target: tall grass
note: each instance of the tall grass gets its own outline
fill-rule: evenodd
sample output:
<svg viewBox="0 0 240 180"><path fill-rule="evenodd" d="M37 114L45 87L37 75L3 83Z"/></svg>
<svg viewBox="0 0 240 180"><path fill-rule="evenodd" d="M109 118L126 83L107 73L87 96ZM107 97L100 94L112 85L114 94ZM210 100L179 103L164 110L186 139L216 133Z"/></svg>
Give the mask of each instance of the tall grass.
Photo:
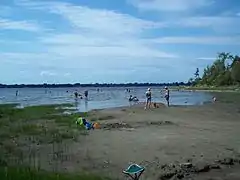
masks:
<svg viewBox="0 0 240 180"><path fill-rule="evenodd" d="M61 163L70 159L68 149L69 144L78 141L78 137L82 135L87 135L86 130L76 125L75 121L78 116L83 116L87 117L88 113L82 113L66 115L63 115L64 107L71 105L57 105L35 106L19 109L15 108L17 104L8 104L6 105L0 105L0 180L95 180L108 179L98 176L84 173L76 174L57 173L61 171ZM48 160L52 162L50 172L41 170L42 168L42 162L41 155L47 155L39 151L39 147L44 146L50 148L51 153L50 157L48 154Z"/></svg>
<svg viewBox="0 0 240 180"><path fill-rule="evenodd" d="M0 179L3 180L110 180L109 178L97 176L98 175L92 175L84 173L78 174L74 174L54 173L45 171L35 170L28 168L24 167L18 168L20 167L0 167Z"/></svg>

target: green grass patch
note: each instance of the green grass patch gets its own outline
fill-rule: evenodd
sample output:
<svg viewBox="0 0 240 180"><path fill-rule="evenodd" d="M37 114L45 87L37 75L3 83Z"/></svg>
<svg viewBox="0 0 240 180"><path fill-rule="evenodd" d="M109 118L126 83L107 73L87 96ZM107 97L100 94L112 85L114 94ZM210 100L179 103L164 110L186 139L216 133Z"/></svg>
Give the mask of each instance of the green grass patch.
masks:
<svg viewBox="0 0 240 180"><path fill-rule="evenodd" d="M0 109L5 108L14 108L18 106L19 104L12 103L10 104L0 104Z"/></svg>
<svg viewBox="0 0 240 180"><path fill-rule="evenodd" d="M7 141L11 141L13 139L17 141L20 140L21 142L24 141L23 144L34 143L42 144L57 143L61 143L65 140L70 140L77 141L79 135L87 134L85 129L79 126L75 123L77 117L82 115L87 116L89 115L86 113L81 113L66 115L61 114L65 111L65 107L69 107L72 106L68 104L58 105L50 105L38 106L26 107L22 109L15 108L15 104L9 104L5 105L0 105L0 141L4 149L4 146L8 147Z"/></svg>
<svg viewBox="0 0 240 180"><path fill-rule="evenodd" d="M59 124L60 125L66 125L72 127L70 126L75 126L76 119L79 117L77 114L74 114L70 115L60 115L62 116L56 115L52 117L54 119L55 123Z"/></svg>
<svg viewBox="0 0 240 180"><path fill-rule="evenodd" d="M88 173L74 174L54 173L50 172L37 170L33 170L29 168L24 168L6 167L0 167L0 179L3 180L110 180L110 178L102 177L96 175L86 174Z"/></svg>
<svg viewBox="0 0 240 180"><path fill-rule="evenodd" d="M95 116L94 114L86 113L67 114L63 114L66 110L69 111L66 107L72 107L68 104L60 105L54 105L34 106L22 108L23 109L16 108L16 104L6 104L4 105L0 105L0 178L2 180L29 180L35 179L42 180L40 179L49 180L72 180L79 179L94 180L107 179L97 176L86 174L59 174L43 171L31 170L28 168L23 168L21 162L27 163L29 162L25 162L27 155L31 154L33 150L27 147L42 147L57 144L57 145L70 144L79 140L79 136L87 135L88 131L76 124L75 122L78 117L84 117L88 119ZM13 166L22 166L19 168L3 168L2 166Z"/></svg>
<svg viewBox="0 0 240 180"><path fill-rule="evenodd" d="M77 129L54 129L50 130L48 134L46 134L48 135L42 138L47 138L48 143L61 143L65 140L70 140L68 139L75 141L79 140L78 139L79 133Z"/></svg>
<svg viewBox="0 0 240 180"><path fill-rule="evenodd" d="M55 105L34 106L26 107L22 109L15 108L15 105L11 104L0 105L0 118L4 118L5 117L9 118L10 121L25 120L47 119L48 119L54 114L60 114L64 112L66 107L72 107L72 105L71 104Z"/></svg>
<svg viewBox="0 0 240 180"><path fill-rule="evenodd" d="M44 127L43 126L39 124L27 123L16 123L16 125L12 126L11 131L13 134L20 135L22 134L31 136L32 134L32 136L37 135L41 135L43 133L44 129Z"/></svg>

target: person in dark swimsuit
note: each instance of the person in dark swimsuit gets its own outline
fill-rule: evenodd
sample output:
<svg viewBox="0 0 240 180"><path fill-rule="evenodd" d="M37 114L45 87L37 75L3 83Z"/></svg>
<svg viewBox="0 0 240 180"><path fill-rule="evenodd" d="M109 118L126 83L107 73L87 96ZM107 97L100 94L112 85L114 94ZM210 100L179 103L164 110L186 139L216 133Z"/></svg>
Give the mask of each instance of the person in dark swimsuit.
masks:
<svg viewBox="0 0 240 180"><path fill-rule="evenodd" d="M74 92L75 98L78 98L78 92L76 91Z"/></svg>
<svg viewBox="0 0 240 180"><path fill-rule="evenodd" d="M145 109L150 108L151 104L151 88L147 88L149 89L146 91L146 102Z"/></svg>
<svg viewBox="0 0 240 180"><path fill-rule="evenodd" d="M167 102L167 106L169 107L169 100L170 96L169 95L169 91L168 87L165 86L165 98Z"/></svg>

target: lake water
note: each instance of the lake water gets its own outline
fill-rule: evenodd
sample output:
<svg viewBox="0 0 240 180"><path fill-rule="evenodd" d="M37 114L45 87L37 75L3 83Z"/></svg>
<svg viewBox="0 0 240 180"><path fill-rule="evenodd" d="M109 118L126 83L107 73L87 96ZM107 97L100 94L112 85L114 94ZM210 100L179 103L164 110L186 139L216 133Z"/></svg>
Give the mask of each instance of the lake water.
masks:
<svg viewBox="0 0 240 180"><path fill-rule="evenodd" d="M132 91L130 93L126 91L126 87L122 88L115 88L111 87L109 88L98 88L101 90L97 91L97 88L51 88L53 89L45 88L21 88L23 89L6 88L0 89L0 104L7 103L19 103L22 107L34 105L52 104L71 103L75 104L79 111L88 111L94 109L112 108L113 107L130 106L128 99L130 95L137 96L140 101L145 101L145 93L147 88L143 87L128 88ZM170 105L200 105L211 100L212 96L205 92L178 91L170 91ZM152 94L153 102L161 102L165 103L165 100L160 92L163 87L153 87L152 90ZM89 91L89 95L88 100L84 99L85 98L76 100L73 94L76 90L82 94L84 94L85 89ZM17 97L16 94L17 90L19 91Z"/></svg>

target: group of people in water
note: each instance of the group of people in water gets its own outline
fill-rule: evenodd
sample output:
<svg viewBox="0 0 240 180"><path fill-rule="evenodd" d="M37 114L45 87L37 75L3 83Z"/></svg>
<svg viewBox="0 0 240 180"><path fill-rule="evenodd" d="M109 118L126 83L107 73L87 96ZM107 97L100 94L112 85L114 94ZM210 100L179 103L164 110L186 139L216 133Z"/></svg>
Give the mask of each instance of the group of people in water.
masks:
<svg viewBox="0 0 240 180"><path fill-rule="evenodd" d="M83 98L82 94L78 93L77 89L74 93L75 98L79 98L78 97L81 99L83 99ZM85 90L84 93L85 98L87 99L88 97L88 90Z"/></svg>
<svg viewBox="0 0 240 180"><path fill-rule="evenodd" d="M152 104L152 95L151 88L148 88L145 94L146 96L146 100L145 109L150 109ZM168 108L169 106L169 101L170 97L169 90L167 86L165 86L164 91L164 97L167 103ZM135 96L130 95L129 100L129 102L137 102L140 100ZM154 106L156 106L156 103L154 103ZM131 91L126 91L129 92Z"/></svg>
<svg viewBox="0 0 240 180"><path fill-rule="evenodd" d="M145 94L146 98L145 110L146 109L147 109L151 108L152 104L152 93L151 88L148 88ZM168 87L166 86L165 85L164 92L164 97L167 103L167 106L169 106L169 100L170 96ZM129 100L128 98L129 102L139 102L139 100L136 96L130 95ZM81 94L76 90L75 89L74 95L76 99L78 98L83 99L83 95ZM88 97L88 90L85 90L84 93L85 98L87 99ZM128 93L132 91L129 89L126 90ZM154 106L156 106L156 103L154 103ZM99 89L96 90L99 92Z"/></svg>

